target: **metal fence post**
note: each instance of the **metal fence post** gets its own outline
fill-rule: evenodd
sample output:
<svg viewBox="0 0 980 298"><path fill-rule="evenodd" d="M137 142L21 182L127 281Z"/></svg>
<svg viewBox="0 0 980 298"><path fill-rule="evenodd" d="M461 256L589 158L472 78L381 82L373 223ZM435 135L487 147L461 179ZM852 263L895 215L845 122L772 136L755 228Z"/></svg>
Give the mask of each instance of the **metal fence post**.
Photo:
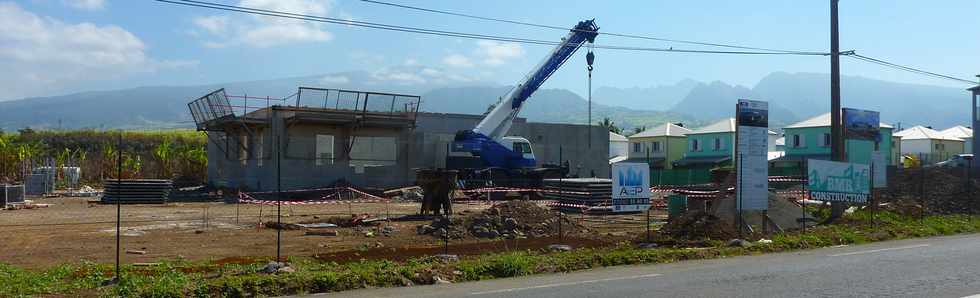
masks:
<svg viewBox="0 0 980 298"><path fill-rule="evenodd" d="M920 177L919 190L920 212L920 222L924 220L925 214L926 205L925 200L925 180L926 172L925 165L920 162ZM921 162L921 157L920 160Z"/></svg>
<svg viewBox="0 0 980 298"><path fill-rule="evenodd" d="M651 243L651 238L650 219L650 209L652 209L648 207L646 211L646 222L645 220L646 226L646 243Z"/></svg>

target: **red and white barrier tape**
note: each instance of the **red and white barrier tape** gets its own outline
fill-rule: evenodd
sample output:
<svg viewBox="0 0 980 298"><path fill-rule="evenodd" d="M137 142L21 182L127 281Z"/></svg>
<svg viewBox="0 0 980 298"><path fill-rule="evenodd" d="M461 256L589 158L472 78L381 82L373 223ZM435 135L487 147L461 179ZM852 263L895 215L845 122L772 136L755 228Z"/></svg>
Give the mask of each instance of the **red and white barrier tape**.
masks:
<svg viewBox="0 0 980 298"><path fill-rule="evenodd" d="M587 195L591 193L586 192L568 191L552 189L545 189L523 188L492 187L485 187L483 188L479 188L466 190L462 190L462 192L467 193L484 193L507 192L531 192L554 193L563 193L572 194Z"/></svg>
<svg viewBox="0 0 980 298"><path fill-rule="evenodd" d="M308 205L331 204L365 203L372 203L387 202L391 200L371 195L349 187L345 187L345 190L365 196L373 199L358 199L354 200L332 199L330 198L338 197L341 193L341 191L313 200L299 200L295 201L287 200L257 200L248 193L242 192L239 193L239 202L249 204L272 205L282 204L283 205Z"/></svg>

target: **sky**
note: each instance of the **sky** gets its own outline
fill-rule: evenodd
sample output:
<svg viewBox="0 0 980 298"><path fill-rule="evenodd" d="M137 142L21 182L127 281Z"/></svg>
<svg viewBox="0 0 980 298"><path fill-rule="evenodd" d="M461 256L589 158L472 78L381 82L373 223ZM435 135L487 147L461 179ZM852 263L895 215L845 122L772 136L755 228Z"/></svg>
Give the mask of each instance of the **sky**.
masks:
<svg viewBox="0 0 980 298"><path fill-rule="evenodd" d="M195 85L363 71L399 84L423 84L430 81L515 83L551 51L551 46L495 42L395 32L341 25L302 22L176 5L148 0L0 0L0 87L0 100L159 85ZM780 49L829 52L829 0L686 1L425 1L385 0L391 2L490 17L569 27L581 20L595 18L599 31ZM840 0L841 48L868 56L971 80L980 72L979 0L914 1L910 0ZM829 73L829 58L821 56L755 56L649 52L597 49L592 86L643 87L671 84L687 78L703 81L719 81L751 87L772 71ZM206 0L220 3L353 20L454 31L557 41L568 32L421 12L353 0ZM964 88L970 85L925 77L842 57L842 73L884 80ZM580 94L587 93L584 51L580 51L541 88L565 88ZM702 49L714 48L601 35L596 40L597 45ZM346 78L325 76L322 83L343 82Z"/></svg>

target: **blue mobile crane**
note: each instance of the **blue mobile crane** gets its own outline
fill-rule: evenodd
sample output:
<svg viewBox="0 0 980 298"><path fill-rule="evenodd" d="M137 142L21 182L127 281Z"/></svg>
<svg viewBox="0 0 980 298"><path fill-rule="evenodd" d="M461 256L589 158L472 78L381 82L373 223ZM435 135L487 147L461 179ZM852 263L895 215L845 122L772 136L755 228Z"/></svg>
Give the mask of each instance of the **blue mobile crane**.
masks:
<svg viewBox="0 0 980 298"><path fill-rule="evenodd" d="M580 21L540 64L536 67L490 110L474 129L458 131L450 146L446 164L448 168L461 170L461 178L467 178L469 172L493 169L509 178L511 186L540 186L540 180L548 173L554 173L555 166L538 167L530 142L522 137L506 136L525 101L586 42L593 43L599 28L593 20ZM588 56L589 67L594 56L590 52ZM567 173L567 167L562 170Z"/></svg>

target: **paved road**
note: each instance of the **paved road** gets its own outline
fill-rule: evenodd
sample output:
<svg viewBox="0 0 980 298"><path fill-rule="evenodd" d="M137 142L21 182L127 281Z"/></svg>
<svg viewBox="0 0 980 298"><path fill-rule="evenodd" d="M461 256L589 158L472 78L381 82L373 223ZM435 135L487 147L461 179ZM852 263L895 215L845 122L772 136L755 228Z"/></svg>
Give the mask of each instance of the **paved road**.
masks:
<svg viewBox="0 0 980 298"><path fill-rule="evenodd" d="M960 236L886 242L867 245L838 247L799 252L699 261L691 261L660 265L614 267L574 273L536 276L444 285L359 290L340 293L314 295L309 297L556 297L564 298L577 297L811 297L891 296L900 297L961 297L980 294L980 235Z"/></svg>

